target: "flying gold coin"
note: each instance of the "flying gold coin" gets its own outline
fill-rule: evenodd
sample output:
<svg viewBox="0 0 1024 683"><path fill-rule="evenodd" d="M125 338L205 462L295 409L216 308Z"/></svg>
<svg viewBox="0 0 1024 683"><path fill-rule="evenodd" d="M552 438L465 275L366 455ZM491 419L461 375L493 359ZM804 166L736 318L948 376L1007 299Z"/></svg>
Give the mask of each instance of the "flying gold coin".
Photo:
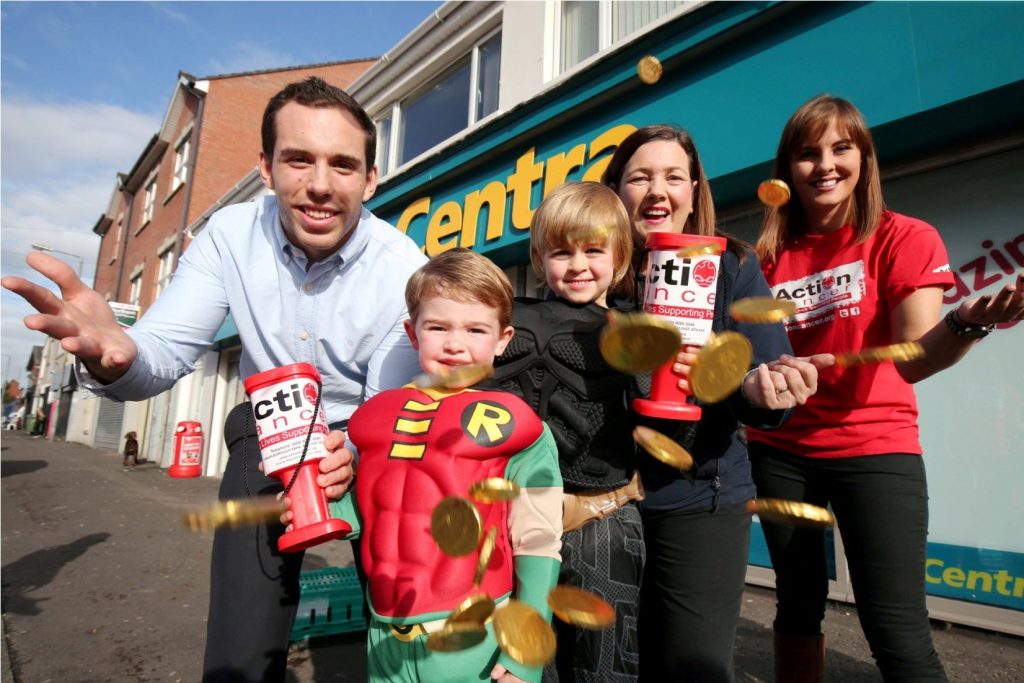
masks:
<svg viewBox="0 0 1024 683"><path fill-rule="evenodd" d="M672 323L654 315L643 313L632 313L624 314L613 311L609 313L609 321L602 331L599 342L601 354L608 364L621 372L633 374L654 370L673 358L679 350L682 343L679 331Z"/></svg>
<svg viewBox="0 0 1024 683"><path fill-rule="evenodd" d="M473 483L469 489L469 496L480 503L493 503L510 500L519 495L520 487L516 483L500 477L491 477Z"/></svg>
<svg viewBox="0 0 1024 683"><path fill-rule="evenodd" d="M806 503L779 499L753 499L747 503L748 512L756 514L762 519L775 523L816 528L831 527L834 523L834 517L826 508Z"/></svg>
<svg viewBox="0 0 1024 683"><path fill-rule="evenodd" d="M486 630L482 625L472 622L446 622L441 629L429 635L427 639L427 649L436 652L454 652L468 649L482 642L486 637Z"/></svg>
<svg viewBox="0 0 1024 683"><path fill-rule="evenodd" d="M413 379L412 384L421 389L462 389L473 385L493 375L494 370L492 365L477 364L450 367L441 365L437 373L429 373L420 375Z"/></svg>
<svg viewBox="0 0 1024 683"><path fill-rule="evenodd" d="M692 471L694 464L694 460L691 454L674 440L652 429L641 425L634 428L633 433L634 440L651 455L657 459L671 466L687 472Z"/></svg>
<svg viewBox="0 0 1024 683"><path fill-rule="evenodd" d="M502 651L512 659L526 666L536 667L545 665L554 658L556 647L556 638L551 626L533 607L516 600L511 600L503 606L495 611L493 618L494 635Z"/></svg>
<svg viewBox="0 0 1024 683"><path fill-rule="evenodd" d="M648 85L653 85L659 81L663 72L662 64L658 58L652 55L648 55L641 58L637 65L638 76L642 82Z"/></svg>
<svg viewBox="0 0 1024 683"><path fill-rule="evenodd" d="M907 342L885 346L865 349L858 352L850 352L835 354L836 366L845 367L889 361L899 362L913 360L923 357L925 352L921 344L917 342Z"/></svg>
<svg viewBox="0 0 1024 683"><path fill-rule="evenodd" d="M796 315L796 305L790 301L776 299L770 296L752 297L737 300L731 305L730 312L735 321L749 323L777 323Z"/></svg>
<svg viewBox="0 0 1024 683"><path fill-rule="evenodd" d="M788 202L790 198L790 191L787 185L784 181L777 179L764 180L758 187L757 195L761 202L767 206L776 208L782 206Z"/></svg>
<svg viewBox="0 0 1024 683"><path fill-rule="evenodd" d="M689 374L689 383L694 396L708 403L715 403L723 400L739 388L744 376L749 369L753 354L752 346L749 340L740 333L728 331L713 336L698 352Z"/></svg>
<svg viewBox="0 0 1024 683"><path fill-rule="evenodd" d="M182 518L183 524L193 532L214 530L221 527L238 527L276 521L280 518L281 514L288 509L286 503L270 496L262 496L253 498L221 501L208 508L186 512Z"/></svg>
<svg viewBox="0 0 1024 683"><path fill-rule="evenodd" d="M677 251L677 255L681 258L691 258L708 255L722 254L723 248L718 242L705 242L707 243L696 244L683 247Z"/></svg>
<svg viewBox="0 0 1024 683"><path fill-rule="evenodd" d="M495 609L495 604L493 600L486 592L479 591L464 599L448 618L446 623L471 623L483 628L487 619L491 617Z"/></svg>
<svg viewBox="0 0 1024 683"><path fill-rule="evenodd" d="M483 576L488 566L495 547L497 530L494 526L488 532L482 544L477 569L474 580L474 585L479 586L483 580Z"/></svg>
<svg viewBox="0 0 1024 683"><path fill-rule="evenodd" d="M431 533L441 550L448 556L465 556L474 551L480 542L482 527L480 513L472 502L467 499L459 497L445 497L434 509L431 518Z"/></svg>
<svg viewBox="0 0 1024 683"><path fill-rule="evenodd" d="M558 585L550 592L547 601L553 612L558 618L565 622L576 626L593 630L599 630L607 628L613 625L615 620L615 613L611 605L593 593L574 586L566 585Z"/></svg>

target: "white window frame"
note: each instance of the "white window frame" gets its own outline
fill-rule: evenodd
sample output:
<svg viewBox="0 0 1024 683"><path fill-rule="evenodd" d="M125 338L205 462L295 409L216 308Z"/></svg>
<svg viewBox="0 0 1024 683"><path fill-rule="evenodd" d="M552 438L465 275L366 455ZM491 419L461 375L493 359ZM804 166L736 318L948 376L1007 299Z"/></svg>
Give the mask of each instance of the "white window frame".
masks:
<svg viewBox="0 0 1024 683"><path fill-rule="evenodd" d="M175 263L175 255L174 242L159 253L157 270L155 282L155 291L154 298L159 297L169 283L173 274Z"/></svg>
<svg viewBox="0 0 1024 683"><path fill-rule="evenodd" d="M139 306L140 302L142 281L142 272L140 269L139 273L129 280L130 284L129 300L128 304Z"/></svg>
<svg viewBox="0 0 1024 683"><path fill-rule="evenodd" d="M561 67L564 46L562 40L562 30L563 0L557 0L553 5L552 24L553 58L550 77L555 78L581 69L593 59L615 45L626 43L637 36L650 30L680 13L691 10L693 3L684 3L664 14L630 34L624 35L617 41L613 38L612 27L612 0L592 0L598 3L598 48L596 52L564 70Z"/></svg>
<svg viewBox="0 0 1024 683"><path fill-rule="evenodd" d="M175 149L175 153L174 168L169 195L174 193L178 188L187 183L188 179L191 144L191 128L182 135Z"/></svg>
<svg viewBox="0 0 1024 683"><path fill-rule="evenodd" d="M428 78L424 79L425 85L393 101L389 107L382 108L373 119L379 130L379 123L390 115L391 119L390 139L387 150L378 150L378 167L382 178L413 162L420 157L428 155L435 149L447 143L451 138L444 139L413 158L404 160L400 166L396 164L399 154L400 131L402 126L403 104L416 99L429 89L450 67L465 57L467 52L460 52L455 59L445 59L442 67ZM499 24L474 40L468 52L470 58L469 91L467 98L467 123L456 135L461 134L478 123L500 112L500 108L478 119L476 112L481 46L496 36L502 34L502 26Z"/></svg>
<svg viewBox="0 0 1024 683"><path fill-rule="evenodd" d="M145 226L152 220L156 198L157 188L157 175L153 174L147 182L145 186L142 221L140 228Z"/></svg>

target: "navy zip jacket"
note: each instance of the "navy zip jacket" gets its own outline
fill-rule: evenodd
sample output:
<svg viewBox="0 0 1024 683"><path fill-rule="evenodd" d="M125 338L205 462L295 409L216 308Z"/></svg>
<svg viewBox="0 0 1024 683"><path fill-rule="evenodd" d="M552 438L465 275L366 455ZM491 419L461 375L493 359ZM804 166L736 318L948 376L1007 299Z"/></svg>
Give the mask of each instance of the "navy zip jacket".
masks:
<svg viewBox="0 0 1024 683"><path fill-rule="evenodd" d="M637 464L647 497L641 504L644 509L663 511L709 509L742 503L754 497L755 491L745 444L741 441L738 431L740 423L764 429L778 428L790 413L785 410L768 410L752 407L737 389L731 397L716 404L701 404L702 416L698 423L639 418L639 422L674 438L688 449L696 461L697 471L690 477L642 452L638 454ZM733 301L747 297L772 296L756 256L748 250L742 264L734 251L726 250L721 256L721 269L718 281L713 332L736 331L746 336L753 345L753 365L778 359L782 354L793 354L788 337L782 324L754 324L737 322L727 313ZM650 376L644 376L638 382L642 395L649 392Z"/></svg>

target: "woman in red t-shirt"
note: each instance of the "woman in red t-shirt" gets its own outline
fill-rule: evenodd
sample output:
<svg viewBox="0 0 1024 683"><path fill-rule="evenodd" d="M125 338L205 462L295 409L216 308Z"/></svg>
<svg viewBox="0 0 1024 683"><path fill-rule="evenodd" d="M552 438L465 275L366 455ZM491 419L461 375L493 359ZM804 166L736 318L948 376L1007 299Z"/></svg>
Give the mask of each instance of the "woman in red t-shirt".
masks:
<svg viewBox="0 0 1024 683"><path fill-rule="evenodd" d="M912 384L956 363L994 324L1024 317L1024 277L995 295L967 301L940 320L943 289L953 284L945 247L932 225L884 209L875 146L861 113L847 100L822 95L803 104L786 123L778 148L772 175L790 185L795 195L788 204L767 210L757 251L774 296L795 302L798 313L786 325L796 355L810 357L821 370L817 393L777 431L747 430L757 496L831 505L841 531L862 627L885 680L947 680L931 641L924 590L927 525L927 491ZM776 621L776 681L822 681L825 643L821 631L828 581L823 531L762 523L776 575L778 602ZM835 368L833 353L910 341L920 341L926 356L913 361Z"/></svg>

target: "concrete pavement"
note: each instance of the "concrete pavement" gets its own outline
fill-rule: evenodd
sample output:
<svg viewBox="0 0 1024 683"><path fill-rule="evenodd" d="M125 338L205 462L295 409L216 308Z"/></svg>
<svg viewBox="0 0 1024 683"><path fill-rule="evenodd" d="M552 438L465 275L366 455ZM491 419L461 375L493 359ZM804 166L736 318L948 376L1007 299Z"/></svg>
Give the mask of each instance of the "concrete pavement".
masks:
<svg viewBox="0 0 1024 683"><path fill-rule="evenodd" d="M219 479L172 479L150 462L129 470L122 467L120 455L75 444L52 443L19 433L2 433L2 531L3 683L31 683L49 681L199 681L205 637L211 535L186 533L180 522L182 511L214 502ZM952 681L1024 681L1024 639L938 624L933 628L937 648ZM292 646L288 682L365 680L365 654L362 634L315 639ZM832 604L826 618L828 681L880 681L852 607ZM775 596L769 591L753 588L747 591L737 646L737 680L751 683L771 680L771 621ZM348 543L338 542L307 551L306 569L351 564Z"/></svg>

